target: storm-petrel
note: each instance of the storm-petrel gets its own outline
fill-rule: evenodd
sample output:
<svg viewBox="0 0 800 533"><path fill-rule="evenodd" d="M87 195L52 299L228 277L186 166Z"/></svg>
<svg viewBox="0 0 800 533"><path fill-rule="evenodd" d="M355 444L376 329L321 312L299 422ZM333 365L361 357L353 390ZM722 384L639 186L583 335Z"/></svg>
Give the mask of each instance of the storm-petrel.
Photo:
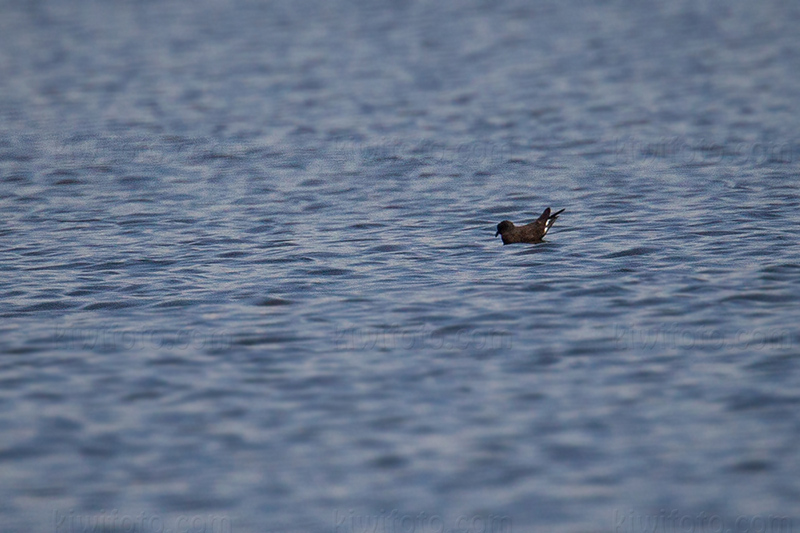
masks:
<svg viewBox="0 0 800 533"><path fill-rule="evenodd" d="M557 218L565 209L563 209L551 215L551 210L548 206L537 220L524 226L516 227L513 222L506 220L498 224L496 236L500 235L504 245L516 243L540 243Z"/></svg>

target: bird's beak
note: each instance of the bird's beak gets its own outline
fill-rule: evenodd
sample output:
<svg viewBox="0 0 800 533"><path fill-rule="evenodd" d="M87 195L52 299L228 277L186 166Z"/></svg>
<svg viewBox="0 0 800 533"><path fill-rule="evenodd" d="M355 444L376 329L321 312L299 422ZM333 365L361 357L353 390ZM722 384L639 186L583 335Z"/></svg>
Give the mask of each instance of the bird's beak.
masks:
<svg viewBox="0 0 800 533"><path fill-rule="evenodd" d="M496 238L500 233L498 230L495 235Z"/></svg>

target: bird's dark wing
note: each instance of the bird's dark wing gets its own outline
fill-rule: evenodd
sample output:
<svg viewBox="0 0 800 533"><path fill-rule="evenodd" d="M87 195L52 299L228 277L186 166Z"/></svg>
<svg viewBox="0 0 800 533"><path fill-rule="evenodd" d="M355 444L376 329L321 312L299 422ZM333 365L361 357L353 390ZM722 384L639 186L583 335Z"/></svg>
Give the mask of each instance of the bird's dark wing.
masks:
<svg viewBox="0 0 800 533"><path fill-rule="evenodd" d="M544 210L544 211L540 217L538 218L536 222L543 222L547 220L550 216L551 211L550 207L549 207Z"/></svg>

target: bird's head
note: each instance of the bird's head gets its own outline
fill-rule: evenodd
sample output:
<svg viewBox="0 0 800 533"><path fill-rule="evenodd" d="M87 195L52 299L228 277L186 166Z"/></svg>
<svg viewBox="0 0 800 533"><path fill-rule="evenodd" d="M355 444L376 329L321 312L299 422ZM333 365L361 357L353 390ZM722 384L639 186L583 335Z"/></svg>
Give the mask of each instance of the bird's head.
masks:
<svg viewBox="0 0 800 533"><path fill-rule="evenodd" d="M503 234L511 230L515 227L511 221L505 220L497 225L497 231L495 237Z"/></svg>

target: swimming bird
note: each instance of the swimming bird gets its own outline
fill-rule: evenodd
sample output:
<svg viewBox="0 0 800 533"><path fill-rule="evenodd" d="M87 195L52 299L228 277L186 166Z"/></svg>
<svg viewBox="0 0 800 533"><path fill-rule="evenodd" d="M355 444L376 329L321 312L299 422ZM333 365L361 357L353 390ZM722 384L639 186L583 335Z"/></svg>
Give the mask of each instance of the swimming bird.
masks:
<svg viewBox="0 0 800 533"><path fill-rule="evenodd" d="M497 232L495 236L502 236L503 245L517 243L540 243L557 218L565 209L559 211L552 214L549 206L537 220L524 226L516 227L512 221L505 220L497 225Z"/></svg>

